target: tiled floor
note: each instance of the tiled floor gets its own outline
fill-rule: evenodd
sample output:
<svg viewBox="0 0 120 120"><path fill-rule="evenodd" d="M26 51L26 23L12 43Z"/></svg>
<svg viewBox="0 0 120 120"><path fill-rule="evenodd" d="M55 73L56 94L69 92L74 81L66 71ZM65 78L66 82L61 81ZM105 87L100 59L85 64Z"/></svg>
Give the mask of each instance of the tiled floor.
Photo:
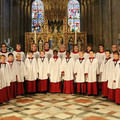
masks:
<svg viewBox="0 0 120 120"><path fill-rule="evenodd" d="M103 98L99 96L97 97L93 96L77 95L56 94L52 94L48 93L46 94L38 94L23 96L18 96L17 99L12 100L0 106L0 120L120 120L120 105L117 105L113 102L108 101L106 98Z"/></svg>

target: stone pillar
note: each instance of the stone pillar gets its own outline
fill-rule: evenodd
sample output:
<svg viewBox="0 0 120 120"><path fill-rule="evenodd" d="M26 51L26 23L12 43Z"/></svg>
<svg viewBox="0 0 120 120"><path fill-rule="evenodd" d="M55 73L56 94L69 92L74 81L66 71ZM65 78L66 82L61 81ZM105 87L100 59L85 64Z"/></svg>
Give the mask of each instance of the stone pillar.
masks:
<svg viewBox="0 0 120 120"><path fill-rule="evenodd" d="M85 9L84 2L85 1L81 0L81 17L80 15L81 19L81 31L84 32L85 30Z"/></svg>
<svg viewBox="0 0 120 120"><path fill-rule="evenodd" d="M0 0L0 43L2 43L2 39L3 39L2 35L3 25L2 23L3 19L3 0Z"/></svg>
<svg viewBox="0 0 120 120"><path fill-rule="evenodd" d="M108 39L111 46L113 44L112 35L112 0L108 0L108 30L109 38Z"/></svg>

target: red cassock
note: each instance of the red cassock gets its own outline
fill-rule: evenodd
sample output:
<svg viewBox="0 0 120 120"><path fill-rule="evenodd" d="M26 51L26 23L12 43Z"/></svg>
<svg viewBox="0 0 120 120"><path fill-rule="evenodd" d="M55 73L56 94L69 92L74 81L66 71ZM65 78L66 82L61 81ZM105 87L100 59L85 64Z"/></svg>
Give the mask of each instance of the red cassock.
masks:
<svg viewBox="0 0 120 120"><path fill-rule="evenodd" d="M102 88L102 82L98 82L98 87L100 91Z"/></svg>
<svg viewBox="0 0 120 120"><path fill-rule="evenodd" d="M3 89L0 89L0 103L3 103L4 102L3 93Z"/></svg>
<svg viewBox="0 0 120 120"><path fill-rule="evenodd" d="M26 83L25 87L26 85L26 92L28 93L32 93L36 92L36 80L34 81L28 81L27 79Z"/></svg>
<svg viewBox="0 0 120 120"><path fill-rule="evenodd" d="M77 93L81 93L85 94L86 93L86 89L87 89L86 83L77 83Z"/></svg>
<svg viewBox="0 0 120 120"><path fill-rule="evenodd" d="M74 84L73 86L74 81L73 80L67 81L64 80L64 82L63 93L68 94L73 94L74 92Z"/></svg>
<svg viewBox="0 0 120 120"><path fill-rule="evenodd" d="M45 80L38 80L37 86L39 86L37 88L38 92L43 92L47 91L48 84L48 80L47 79Z"/></svg>
<svg viewBox="0 0 120 120"><path fill-rule="evenodd" d="M108 98L109 100L114 101L115 99L115 89L109 89L108 94Z"/></svg>
<svg viewBox="0 0 120 120"><path fill-rule="evenodd" d="M108 82L102 82L102 95L105 97L109 96L108 95L108 86L107 88Z"/></svg>
<svg viewBox="0 0 120 120"><path fill-rule="evenodd" d="M11 82L10 85L10 94L11 98L16 98L17 94L17 83L15 82Z"/></svg>
<svg viewBox="0 0 120 120"><path fill-rule="evenodd" d="M10 100L11 99L10 92L10 86L7 86L6 88L7 100Z"/></svg>
<svg viewBox="0 0 120 120"><path fill-rule="evenodd" d="M58 82L56 83L50 82L49 87L49 92L54 93L60 93L61 91L61 86L62 88L61 83L62 82Z"/></svg>
<svg viewBox="0 0 120 120"><path fill-rule="evenodd" d="M10 100L10 93L8 89L8 87L4 87L6 88L3 88L3 96L2 96L5 102L6 101Z"/></svg>
<svg viewBox="0 0 120 120"><path fill-rule="evenodd" d="M91 94L96 95L98 94L97 86L97 82L92 82L94 83L87 83L87 94L89 95L93 95Z"/></svg>
<svg viewBox="0 0 120 120"><path fill-rule="evenodd" d="M117 90L116 88L115 95L115 103L120 104L120 88L118 88Z"/></svg>
<svg viewBox="0 0 120 120"><path fill-rule="evenodd" d="M17 95L25 94L24 93L24 82L17 82Z"/></svg>

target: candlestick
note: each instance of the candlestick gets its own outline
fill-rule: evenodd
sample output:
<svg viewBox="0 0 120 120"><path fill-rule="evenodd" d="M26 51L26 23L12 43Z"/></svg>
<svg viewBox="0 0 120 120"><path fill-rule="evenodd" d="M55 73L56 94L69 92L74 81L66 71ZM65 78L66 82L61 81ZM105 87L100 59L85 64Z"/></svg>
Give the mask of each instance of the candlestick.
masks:
<svg viewBox="0 0 120 120"><path fill-rule="evenodd" d="M37 43L36 38L36 30L34 33L34 38L35 36L34 40L35 38L35 43Z"/></svg>
<svg viewBox="0 0 120 120"><path fill-rule="evenodd" d="M75 44L77 44L77 30L75 28Z"/></svg>

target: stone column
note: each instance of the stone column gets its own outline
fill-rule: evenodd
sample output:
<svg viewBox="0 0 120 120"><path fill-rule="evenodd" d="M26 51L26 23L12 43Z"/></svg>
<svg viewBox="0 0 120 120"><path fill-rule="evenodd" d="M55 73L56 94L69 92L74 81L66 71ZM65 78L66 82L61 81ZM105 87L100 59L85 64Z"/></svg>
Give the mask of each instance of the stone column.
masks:
<svg viewBox="0 0 120 120"><path fill-rule="evenodd" d="M1 39L3 39L2 35L3 25L2 23L3 19L3 0L0 0L0 42L1 44L3 40Z"/></svg>
<svg viewBox="0 0 120 120"><path fill-rule="evenodd" d="M111 46L113 44L112 35L112 0L108 0L108 30L109 38L108 39Z"/></svg>

